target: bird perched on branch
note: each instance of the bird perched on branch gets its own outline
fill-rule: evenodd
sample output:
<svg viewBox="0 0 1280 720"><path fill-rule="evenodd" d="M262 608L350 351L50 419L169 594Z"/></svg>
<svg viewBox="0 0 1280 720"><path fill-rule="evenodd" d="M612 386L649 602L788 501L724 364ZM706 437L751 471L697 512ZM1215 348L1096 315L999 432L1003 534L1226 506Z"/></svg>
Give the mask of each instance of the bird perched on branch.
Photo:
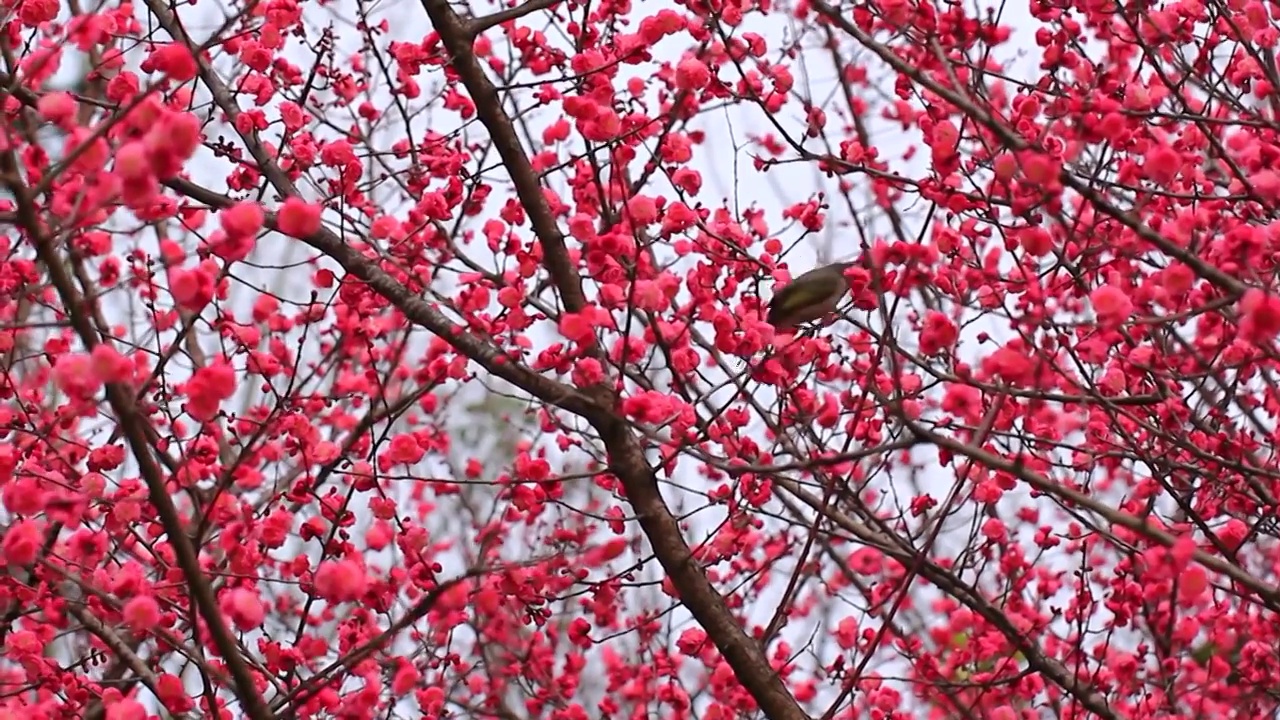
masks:
<svg viewBox="0 0 1280 720"><path fill-rule="evenodd" d="M838 262L810 270L794 279L774 295L768 306L767 322L779 330L788 330L808 322L822 318L836 311L838 304L850 288L844 272L857 263L851 262Z"/></svg>

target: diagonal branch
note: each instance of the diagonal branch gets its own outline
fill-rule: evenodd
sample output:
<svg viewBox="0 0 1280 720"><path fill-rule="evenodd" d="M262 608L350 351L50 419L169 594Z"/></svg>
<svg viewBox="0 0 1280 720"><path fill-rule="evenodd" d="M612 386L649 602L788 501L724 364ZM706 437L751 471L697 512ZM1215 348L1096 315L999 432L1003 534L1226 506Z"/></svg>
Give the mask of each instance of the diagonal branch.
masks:
<svg viewBox="0 0 1280 720"><path fill-rule="evenodd" d="M392 638L424 617L433 609L440 598L457 585L492 572L492 568L479 567L470 569L460 575L437 585L429 591L400 618L391 624L386 630L358 645L288 693L277 698L272 702L272 707L279 710L286 720L296 716L297 708L321 690L341 669L354 667L366 658L381 650Z"/></svg>
<svg viewBox="0 0 1280 720"><path fill-rule="evenodd" d="M469 333L377 266L373 260L353 249L342 239L327 228L323 228L302 241L337 262L348 273L364 282L392 304L412 322L447 340L455 348L493 374L518 386L540 400L585 418L599 417L602 408L576 389L535 372L513 360L499 349ZM176 179L165 181L166 186L216 209L229 208L234 202L229 198L186 180ZM277 230L276 213L266 212L266 226Z"/></svg>
<svg viewBox="0 0 1280 720"><path fill-rule="evenodd" d="M562 232L542 192L542 187L528 157L522 148L512 121L503 109L496 87L489 79L473 52L473 35L466 22L451 8L446 0L422 0L425 9L451 57L450 62L475 103L478 117L485 126L503 163L509 172L520 201L542 246L546 266L569 312L579 312L586 304L579 276L569 259Z"/></svg>
<svg viewBox="0 0 1280 720"><path fill-rule="evenodd" d="M774 480L791 495L868 546L876 548L898 561L905 568L918 563L922 576L957 600L968 606L998 629L1023 655L1029 665L1064 689L1100 718L1118 720L1116 713L1111 710L1102 694L1059 660L1045 653L1034 640L1018 629L1005 613L984 598L978 590L964 582L951 571L928 558L928 542L924 549L916 550L912 543L891 535L883 528L873 528L848 516L836 509L823 506L823 501L786 476L773 476Z"/></svg>
<svg viewBox="0 0 1280 720"><path fill-rule="evenodd" d="M470 20L466 25L466 34L473 37L495 26L524 17L537 11L547 9L563 0L529 0L513 7Z"/></svg>
<svg viewBox="0 0 1280 720"><path fill-rule="evenodd" d="M1140 534L1165 548L1173 547L1177 540L1175 536L1135 516L1113 509L1104 502L1057 483L1014 461L1008 460L979 447L931 430L912 420L903 419L909 429L927 442L978 462L989 468L1008 473L1025 482L1034 489L1087 509L1115 525ZM1280 586L1270 585L1258 577L1223 559L1197 549L1192 553L1192 559L1207 568L1228 577L1251 591L1274 608L1280 606Z"/></svg>

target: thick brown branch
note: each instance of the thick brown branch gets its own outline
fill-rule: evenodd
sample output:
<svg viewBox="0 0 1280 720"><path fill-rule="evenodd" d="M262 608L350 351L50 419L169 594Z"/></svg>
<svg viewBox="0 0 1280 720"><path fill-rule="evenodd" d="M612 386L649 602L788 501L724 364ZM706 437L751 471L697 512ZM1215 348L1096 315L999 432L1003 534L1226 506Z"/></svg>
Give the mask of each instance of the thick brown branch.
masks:
<svg viewBox="0 0 1280 720"><path fill-rule="evenodd" d="M579 312L586 304L579 276L569 259L563 236L544 196L538 177L521 145L513 124L503 109L497 90L474 55L473 36L464 20L451 8L446 0L423 0L423 5L451 57L451 63L475 103L478 117L485 126L504 165L510 174L519 199L542 246L545 264L561 296L565 308L570 312Z"/></svg>
<svg viewBox="0 0 1280 720"><path fill-rule="evenodd" d="M656 556L679 593L681 601L704 629L766 716L772 720L808 720L808 716L789 692L768 661L761 646L744 632L730 611L723 598L709 581L680 532L679 524L666 505L660 493L655 475L628 425L620 419L615 418L596 426L609 452L609 468L624 484L628 500L633 507Z"/></svg>

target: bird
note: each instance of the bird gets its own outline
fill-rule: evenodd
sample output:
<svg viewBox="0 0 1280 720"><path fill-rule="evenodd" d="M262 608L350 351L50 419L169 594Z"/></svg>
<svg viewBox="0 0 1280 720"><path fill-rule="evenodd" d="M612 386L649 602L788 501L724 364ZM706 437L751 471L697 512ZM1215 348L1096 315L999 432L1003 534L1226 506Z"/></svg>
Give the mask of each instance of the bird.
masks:
<svg viewBox="0 0 1280 720"><path fill-rule="evenodd" d="M793 280L776 293L768 305L767 322L779 330L789 330L803 324L826 316L836 311L838 304L850 287L844 272L857 263L851 262L837 262L809 270Z"/></svg>

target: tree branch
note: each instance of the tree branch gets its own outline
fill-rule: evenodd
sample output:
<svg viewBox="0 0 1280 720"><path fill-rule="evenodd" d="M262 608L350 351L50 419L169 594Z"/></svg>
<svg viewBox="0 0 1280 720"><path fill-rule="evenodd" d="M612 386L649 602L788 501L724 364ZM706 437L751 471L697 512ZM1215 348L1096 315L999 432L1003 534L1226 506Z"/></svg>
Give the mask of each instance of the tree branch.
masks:
<svg viewBox="0 0 1280 720"><path fill-rule="evenodd" d="M543 248L544 262L569 312L579 312L586 304L579 275L569 260L562 233L542 193L542 187L528 157L523 150L510 118L504 111L495 86L489 79L473 52L473 36L466 22L451 8L446 0L422 0L423 5L451 57L451 63L475 103L478 117L485 126L504 165L509 172L518 197Z"/></svg>
<svg viewBox="0 0 1280 720"><path fill-rule="evenodd" d="M482 17L472 19L466 23L466 34L473 38L492 27L523 17L543 9L547 9L557 4L563 0L528 0L528 1L506 10L498 11Z"/></svg>

